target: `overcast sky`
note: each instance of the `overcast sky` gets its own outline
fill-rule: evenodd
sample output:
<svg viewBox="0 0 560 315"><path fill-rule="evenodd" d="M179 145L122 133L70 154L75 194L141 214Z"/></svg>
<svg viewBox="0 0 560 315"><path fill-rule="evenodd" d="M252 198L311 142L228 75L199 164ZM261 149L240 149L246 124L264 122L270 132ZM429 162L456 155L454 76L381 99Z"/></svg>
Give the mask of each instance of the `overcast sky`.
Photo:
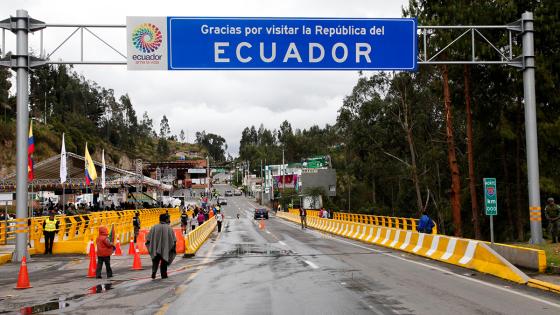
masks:
<svg viewBox="0 0 560 315"><path fill-rule="evenodd" d="M226 138L231 155L237 155L241 133L245 126L264 124L269 129L276 129L283 120L289 120L294 128L306 128L315 124L322 126L334 123L344 96L350 93L359 75L354 71L169 71L127 71L126 66L76 66L76 70L102 86L114 89L117 95L128 93L140 118L145 110L153 118L156 129L164 113L169 118L172 132L177 135L182 128L188 133L189 141L193 141L195 132L204 130L221 135ZM78 1L74 0L1 0L0 5L1 19L14 15L17 9L26 9L33 18L49 23L73 24L125 24L127 16L194 16L263 17L401 17L402 7L408 0L288 0L276 1L254 0L218 0L195 1L135 0L131 1L115 0ZM90 60L124 60L120 56L98 43L86 32L84 58ZM71 39L53 55L50 59L79 60L79 36ZM126 35L124 30L95 31L104 39L126 54ZM48 54L73 30L69 29L62 30L46 29L44 33L44 44ZM39 35L30 37L30 44L35 51L39 51ZM14 50L14 36L10 33L6 38L7 50Z"/></svg>

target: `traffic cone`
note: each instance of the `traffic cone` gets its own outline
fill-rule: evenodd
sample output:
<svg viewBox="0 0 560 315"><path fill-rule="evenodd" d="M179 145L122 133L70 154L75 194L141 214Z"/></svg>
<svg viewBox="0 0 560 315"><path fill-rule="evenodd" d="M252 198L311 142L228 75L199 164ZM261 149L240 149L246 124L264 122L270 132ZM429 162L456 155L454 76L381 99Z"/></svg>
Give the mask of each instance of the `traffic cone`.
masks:
<svg viewBox="0 0 560 315"><path fill-rule="evenodd" d="M88 254L90 258L95 258L96 256L96 251L95 246L93 241L91 240L89 243L89 247Z"/></svg>
<svg viewBox="0 0 560 315"><path fill-rule="evenodd" d="M259 222L259 228L262 230L266 229L265 228L265 224L263 219L262 218Z"/></svg>
<svg viewBox="0 0 560 315"><path fill-rule="evenodd" d="M133 263L132 270L142 270L145 268L142 268L141 261L138 248L137 250L136 248L135 250Z"/></svg>
<svg viewBox="0 0 560 315"><path fill-rule="evenodd" d="M17 283L15 289L23 289L32 288L29 281L28 271L27 266L26 259L25 255L22 260Z"/></svg>
<svg viewBox="0 0 560 315"><path fill-rule="evenodd" d="M129 249L128 253L129 255L133 255L135 252L135 245L133 240L131 240L129 245Z"/></svg>
<svg viewBox="0 0 560 315"><path fill-rule="evenodd" d="M114 254L116 256L122 256L122 252L119 239L117 237L116 244L116 248Z"/></svg>
<svg viewBox="0 0 560 315"><path fill-rule="evenodd" d="M89 252L90 260L89 267L87 277L90 278L95 278L96 276L96 269L97 265L95 252L95 248L92 241L90 248L90 254Z"/></svg>

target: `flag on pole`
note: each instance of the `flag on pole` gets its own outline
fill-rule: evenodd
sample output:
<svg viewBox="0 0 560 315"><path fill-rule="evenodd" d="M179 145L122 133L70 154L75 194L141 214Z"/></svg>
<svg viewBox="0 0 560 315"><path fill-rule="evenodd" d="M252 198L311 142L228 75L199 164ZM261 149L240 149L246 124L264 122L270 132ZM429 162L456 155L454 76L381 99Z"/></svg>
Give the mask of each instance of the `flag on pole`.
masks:
<svg viewBox="0 0 560 315"><path fill-rule="evenodd" d="M106 171L106 167L104 155L104 149L102 152L102 161L101 178L101 184L103 189L105 189L106 185L106 180L105 175Z"/></svg>
<svg viewBox="0 0 560 315"><path fill-rule="evenodd" d="M65 183L67 179L67 156L65 148L65 139L64 134L63 132L62 139L62 144L60 158L61 156L60 165L60 177L61 183Z"/></svg>
<svg viewBox="0 0 560 315"><path fill-rule="evenodd" d="M28 181L32 181L34 177L33 170L33 166L32 153L33 155L35 149L34 138L32 128L32 121L30 121L30 126L28 140Z"/></svg>
<svg viewBox="0 0 560 315"><path fill-rule="evenodd" d="M86 143L84 159L85 159L85 175L86 185L90 185L97 177L96 169L87 147L87 143Z"/></svg>
<svg viewBox="0 0 560 315"><path fill-rule="evenodd" d="M111 230L109 234L109 238L112 244L113 243L114 245L115 239L115 234L114 225L112 225L111 228Z"/></svg>

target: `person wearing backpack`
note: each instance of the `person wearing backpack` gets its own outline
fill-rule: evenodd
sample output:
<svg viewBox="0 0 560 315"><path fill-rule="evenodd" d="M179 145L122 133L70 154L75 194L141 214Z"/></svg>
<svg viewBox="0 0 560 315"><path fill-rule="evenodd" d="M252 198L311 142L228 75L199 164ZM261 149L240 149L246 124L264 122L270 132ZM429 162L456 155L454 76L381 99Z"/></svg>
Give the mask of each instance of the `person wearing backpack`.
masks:
<svg viewBox="0 0 560 315"><path fill-rule="evenodd" d="M434 224L432 220L429 216L426 210L424 210L420 219L417 227L417 231L421 233L432 234L432 230L434 226Z"/></svg>

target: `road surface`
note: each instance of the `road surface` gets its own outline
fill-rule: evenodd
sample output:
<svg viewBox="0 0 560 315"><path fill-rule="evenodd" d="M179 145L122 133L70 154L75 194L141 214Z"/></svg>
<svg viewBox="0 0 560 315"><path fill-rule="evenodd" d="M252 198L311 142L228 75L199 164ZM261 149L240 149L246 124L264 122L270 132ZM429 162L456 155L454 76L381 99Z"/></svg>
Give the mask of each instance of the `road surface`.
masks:
<svg viewBox="0 0 560 315"><path fill-rule="evenodd" d="M31 278L42 278L32 284L45 287L18 292L37 291L19 297L29 304L51 300L65 307L50 313L86 314L327 314L560 314L560 296L508 282L470 270L452 266L392 250L332 236L312 230L303 230L295 224L273 217L262 227L251 218L255 203L244 197L228 197L228 205L223 207L226 220L221 234L215 233L193 258L178 258L171 267L170 279L151 281L148 270L130 274L126 260L115 268L115 281L85 279L86 261L76 262L78 273L34 270ZM3 304L13 310L18 305L15 297L5 298L7 289L0 289L0 311ZM65 288L75 288L58 301ZM13 280L0 278L1 287ZM93 285L94 290L87 293L84 288ZM143 265L149 267L148 259L144 256ZM57 285L48 287L49 280Z"/></svg>

